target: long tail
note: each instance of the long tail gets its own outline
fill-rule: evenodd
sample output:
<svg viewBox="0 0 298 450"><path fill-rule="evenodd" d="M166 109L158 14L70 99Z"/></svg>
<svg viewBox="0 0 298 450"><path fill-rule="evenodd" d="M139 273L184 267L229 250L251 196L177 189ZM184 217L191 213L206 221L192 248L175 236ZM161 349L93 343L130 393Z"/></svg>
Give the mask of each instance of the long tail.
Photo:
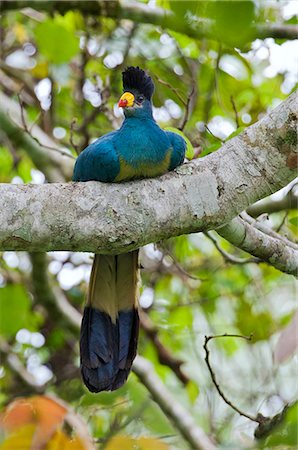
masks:
<svg viewBox="0 0 298 450"><path fill-rule="evenodd" d="M123 385L127 378L131 369L132 363L136 355L139 326L139 319L137 310L139 269L138 264L138 250L117 256L105 255L95 255L91 275L88 297L83 316L80 343L81 371L84 382L91 392L95 392L115 390Z"/></svg>

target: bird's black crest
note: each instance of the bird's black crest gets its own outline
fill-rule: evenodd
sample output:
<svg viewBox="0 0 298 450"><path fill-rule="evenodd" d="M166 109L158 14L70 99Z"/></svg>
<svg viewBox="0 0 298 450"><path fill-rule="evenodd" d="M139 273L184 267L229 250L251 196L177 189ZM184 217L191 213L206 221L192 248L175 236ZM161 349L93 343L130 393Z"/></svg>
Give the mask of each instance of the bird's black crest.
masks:
<svg viewBox="0 0 298 450"><path fill-rule="evenodd" d="M151 99L154 89L154 84L150 76L146 74L144 70L143 70L138 67L133 67L131 66L126 68L126 69L122 74L123 83L123 87L124 91L136 90L143 95L149 100Z"/></svg>

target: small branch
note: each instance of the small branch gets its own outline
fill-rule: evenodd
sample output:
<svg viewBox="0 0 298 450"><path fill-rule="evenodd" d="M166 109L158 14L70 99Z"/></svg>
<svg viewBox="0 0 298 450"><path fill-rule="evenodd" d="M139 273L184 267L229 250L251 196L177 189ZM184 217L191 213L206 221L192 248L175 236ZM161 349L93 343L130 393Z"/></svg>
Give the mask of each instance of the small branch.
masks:
<svg viewBox="0 0 298 450"><path fill-rule="evenodd" d="M214 245L225 260L225 261L230 263L233 264L239 264L256 263L260 263L262 260L258 258L249 258L251 257L245 258L239 258L227 252L223 249L220 246L218 242L212 235L210 232L204 232L205 236L212 241Z"/></svg>
<svg viewBox="0 0 298 450"><path fill-rule="evenodd" d="M155 75L156 80L161 84L169 88L178 98L185 107L187 107L187 103L188 99L186 101L180 93L180 90L176 88L175 88L169 83L156 76Z"/></svg>
<svg viewBox="0 0 298 450"><path fill-rule="evenodd" d="M190 445L193 450L215 450L217 447L207 435L196 423L193 417L188 410L183 407L181 403L177 401L170 391L165 386L157 375L151 363L138 355L133 364L133 370L140 380L150 393L153 399L159 406L167 417L172 423L174 427L184 438Z"/></svg>
<svg viewBox="0 0 298 450"><path fill-rule="evenodd" d="M278 234L279 233L285 223L287 218L289 214L289 211L286 211L282 220L278 226L275 230Z"/></svg>
<svg viewBox="0 0 298 450"><path fill-rule="evenodd" d="M232 334L225 334L227 333L221 335L205 336L205 341L203 347L205 351L205 359L212 381L215 387L219 394L226 404L230 406L235 411L240 415L247 418L252 421L260 423L260 419L243 412L238 408L226 397L218 383L216 379L215 374L211 366L209 358L210 358L210 352L208 348L208 342L213 339L221 338L226 337L232 337L244 339L251 342L252 336L247 337L242 335Z"/></svg>
<svg viewBox="0 0 298 450"><path fill-rule="evenodd" d="M235 121L238 129L240 126L240 125L238 113L235 102L233 96L230 96L230 98L234 112L235 116Z"/></svg>
<svg viewBox="0 0 298 450"><path fill-rule="evenodd" d="M282 239L268 235L259 229L238 217L227 224L216 229L217 233L234 245L278 269L283 272L296 276L298 272L298 250L294 249L292 245L286 245L285 238Z"/></svg>
<svg viewBox="0 0 298 450"><path fill-rule="evenodd" d="M194 82L193 84L188 95L187 100L185 106L185 111L183 119L181 124L179 127L180 130L183 131L186 125L190 115L190 109L192 97L195 91L195 89Z"/></svg>
<svg viewBox="0 0 298 450"><path fill-rule="evenodd" d="M259 425L256 429L254 433L255 438L258 439L264 439L272 433L276 427L282 423L290 406L289 404L285 405L282 411L274 416L275 417L269 418L261 416Z"/></svg>
<svg viewBox="0 0 298 450"><path fill-rule="evenodd" d="M206 123L204 126L205 128L208 132L209 133L216 139L221 142L224 143L224 140L220 138L219 137L214 135L213 133L207 125Z"/></svg>
<svg viewBox="0 0 298 450"><path fill-rule="evenodd" d="M74 129L76 122L77 124L77 119L75 118L73 118L70 125L70 143L71 145L74 149L77 155L80 153L78 145L74 142Z"/></svg>
<svg viewBox="0 0 298 450"><path fill-rule="evenodd" d="M244 210L240 215L241 219L242 219L247 223L251 225L257 229L261 231L267 235L280 241L284 243L284 245L292 248L297 251L298 251L298 244L289 240L285 236L281 235L274 230L272 229L268 226L265 225L263 221L254 219L248 215Z"/></svg>
<svg viewBox="0 0 298 450"><path fill-rule="evenodd" d="M281 199L275 200L271 198L271 196L261 200L247 208L247 212L251 217L256 218L261 215L265 213L269 214L281 211L284 211L292 209L297 209L298 205L298 194L296 190L298 185L296 182Z"/></svg>

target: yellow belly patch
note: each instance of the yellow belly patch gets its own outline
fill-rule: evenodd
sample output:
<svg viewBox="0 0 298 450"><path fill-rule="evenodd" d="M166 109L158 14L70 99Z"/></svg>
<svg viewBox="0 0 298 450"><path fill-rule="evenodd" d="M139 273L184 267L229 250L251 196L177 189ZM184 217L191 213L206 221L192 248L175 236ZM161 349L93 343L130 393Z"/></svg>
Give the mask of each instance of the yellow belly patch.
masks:
<svg viewBox="0 0 298 450"><path fill-rule="evenodd" d="M163 174L167 172L170 164L171 153L169 149L166 155L165 159L161 162L157 163L151 162L145 162L141 164L137 167L133 167L121 158L120 159L120 171L118 175L114 181L117 182L126 180L130 180L140 178L149 178L158 176Z"/></svg>

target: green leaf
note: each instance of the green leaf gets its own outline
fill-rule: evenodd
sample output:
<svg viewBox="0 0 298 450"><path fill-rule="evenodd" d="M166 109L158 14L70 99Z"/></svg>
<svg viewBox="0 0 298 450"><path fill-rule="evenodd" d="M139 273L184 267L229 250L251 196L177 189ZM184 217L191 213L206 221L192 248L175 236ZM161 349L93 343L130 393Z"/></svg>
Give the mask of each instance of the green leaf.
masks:
<svg viewBox="0 0 298 450"><path fill-rule="evenodd" d="M274 427L272 425L274 425L274 421L273 421L270 430L270 423L268 427L269 436L264 440L260 444L260 448L271 449L276 447L290 449L290 448L297 449L298 441L298 436L297 432L298 426L298 402L289 407L284 416L281 423Z"/></svg>
<svg viewBox="0 0 298 450"><path fill-rule="evenodd" d="M6 148L2 147L0 147L0 182L7 182L10 171L12 171L13 167L13 158L11 154Z"/></svg>
<svg viewBox="0 0 298 450"><path fill-rule="evenodd" d="M187 384L186 388L188 396L191 402L191 403L195 403L195 401L196 401L200 391L198 385L193 381L189 381Z"/></svg>
<svg viewBox="0 0 298 450"><path fill-rule="evenodd" d="M225 142L242 133L246 128L247 127L241 126L240 126L225 139Z"/></svg>
<svg viewBox="0 0 298 450"><path fill-rule="evenodd" d="M264 340L268 339L276 330L278 328L278 324L274 320L269 312L261 311L263 312L254 312L251 306L248 302L243 301L239 303L237 311L237 316L236 323L239 330L243 335L253 335L253 342Z"/></svg>
<svg viewBox="0 0 298 450"><path fill-rule="evenodd" d="M186 158L190 160L193 158L194 154L194 150L193 146L190 141L185 135L182 131L174 127L166 127L165 130L170 131L174 133L178 134L183 137L186 142L187 146L186 147Z"/></svg>
<svg viewBox="0 0 298 450"><path fill-rule="evenodd" d="M18 163L17 172L18 174L22 179L26 184L32 180L31 174L31 170L33 167L32 161L29 158L26 154L22 154L22 158L19 164Z"/></svg>
<svg viewBox="0 0 298 450"><path fill-rule="evenodd" d="M214 31L219 39L233 47L236 46L240 47L248 42L251 38L253 34L253 23L255 16L255 7L254 2L250 0L240 1L225 1L217 0L213 2L209 2L209 8L208 8L210 17L215 21Z"/></svg>
<svg viewBox="0 0 298 450"><path fill-rule="evenodd" d="M23 285L17 284L9 284L4 287L0 288L0 335L9 338L13 337L21 328L36 329L36 316L31 311L31 301Z"/></svg>
<svg viewBox="0 0 298 450"><path fill-rule="evenodd" d="M40 52L53 63L59 64L68 62L71 58L77 54L79 50L79 38L75 36L73 31L71 31L64 25L54 20L56 19L48 19L48 20L38 25L35 29L35 37Z"/></svg>
<svg viewBox="0 0 298 450"><path fill-rule="evenodd" d="M180 19L185 16L188 12L195 15L200 12L199 11L199 2L186 0L182 1L173 0L169 0L169 4L171 9L176 15Z"/></svg>
<svg viewBox="0 0 298 450"><path fill-rule="evenodd" d="M200 157L206 156L207 155L211 153L212 153L220 148L222 144L221 142L217 142L217 143L212 144L206 148L200 153Z"/></svg>
<svg viewBox="0 0 298 450"><path fill-rule="evenodd" d="M289 218L289 222L293 225L298 228L298 216L294 217L290 219Z"/></svg>

